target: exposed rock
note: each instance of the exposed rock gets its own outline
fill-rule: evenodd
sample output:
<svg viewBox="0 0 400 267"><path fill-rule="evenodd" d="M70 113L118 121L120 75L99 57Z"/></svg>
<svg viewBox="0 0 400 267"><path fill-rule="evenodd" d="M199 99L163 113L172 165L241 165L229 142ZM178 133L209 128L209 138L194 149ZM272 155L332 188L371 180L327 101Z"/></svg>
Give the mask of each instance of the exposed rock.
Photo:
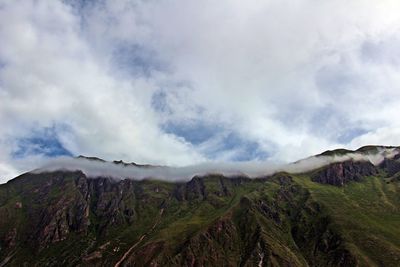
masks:
<svg viewBox="0 0 400 267"><path fill-rule="evenodd" d="M259 202L259 206L262 213L263 214L270 219L274 221L278 225L282 223L282 220L280 216L280 211L279 209L276 205L276 203L268 203L262 200Z"/></svg>
<svg viewBox="0 0 400 267"><path fill-rule="evenodd" d="M188 200L192 200L198 198L202 199L206 198L207 193L206 192L203 180L199 177L193 177L192 180L187 183L186 182L185 199Z"/></svg>
<svg viewBox="0 0 400 267"><path fill-rule="evenodd" d="M35 248L39 251L53 244L67 239L71 233L87 235L90 231L92 223L90 217L93 213L98 219L93 229L101 235L105 235L110 225L111 226L123 225L132 223L136 214L134 209L135 197L133 181L127 180L116 182L107 178L89 179L81 172L54 172L48 181L44 180L39 187L36 188L31 192L35 194L32 200L33 207L27 208L30 219L29 224L34 231L29 237L31 243L35 244ZM63 192L58 199L50 197L58 191ZM35 180L38 175L29 173L27 179ZM16 208L22 208L22 203L18 201L15 205ZM39 210L35 207L41 207Z"/></svg>
<svg viewBox="0 0 400 267"><path fill-rule="evenodd" d="M366 161L354 161L350 160L348 161L333 163L323 168L312 176L312 180L319 183L328 184L338 186L343 186L347 183L351 181L355 181L357 182L361 181L363 177L368 176L376 175L378 172L378 168L371 163Z"/></svg>
<svg viewBox="0 0 400 267"><path fill-rule="evenodd" d="M400 172L400 153L393 158L391 159L385 158L379 166L381 168L385 171L386 171L388 177L390 177L394 175L399 172Z"/></svg>
<svg viewBox="0 0 400 267"><path fill-rule="evenodd" d="M207 194L205 190L205 188L203 180L199 177L195 176L189 182L181 184L178 184L175 189L173 194L175 198L179 201L189 201L197 199L198 200L202 200L206 198Z"/></svg>

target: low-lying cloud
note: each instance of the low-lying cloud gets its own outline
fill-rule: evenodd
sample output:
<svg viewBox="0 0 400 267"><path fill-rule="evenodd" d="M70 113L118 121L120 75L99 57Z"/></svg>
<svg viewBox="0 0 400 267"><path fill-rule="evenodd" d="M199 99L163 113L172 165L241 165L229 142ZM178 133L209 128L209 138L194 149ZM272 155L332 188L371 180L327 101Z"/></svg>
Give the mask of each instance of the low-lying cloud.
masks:
<svg viewBox="0 0 400 267"><path fill-rule="evenodd" d="M228 177L237 176L246 176L253 178L271 175L278 172L301 173L313 170L327 165L333 163L351 160L356 161L368 161L375 165L379 164L386 158L391 158L400 153L399 148L383 148L374 153L362 153L352 152L342 155L324 156L322 155L310 157L290 164L275 164L268 162L257 162L219 163L213 162L183 167L153 166L139 166L132 164L128 164L109 162L84 158L59 157L50 161L42 167L33 171L35 173L50 172L60 170L77 171L81 171L87 176L92 178L101 177L109 177L117 180L124 179L132 179L136 180L151 179L169 181L187 181L196 176L201 176L209 174L221 174Z"/></svg>

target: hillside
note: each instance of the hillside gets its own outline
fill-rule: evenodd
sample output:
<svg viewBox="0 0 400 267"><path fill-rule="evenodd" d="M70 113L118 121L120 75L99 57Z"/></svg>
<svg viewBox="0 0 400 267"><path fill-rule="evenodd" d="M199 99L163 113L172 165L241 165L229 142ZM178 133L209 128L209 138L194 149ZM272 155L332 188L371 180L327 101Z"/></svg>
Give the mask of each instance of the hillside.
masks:
<svg viewBox="0 0 400 267"><path fill-rule="evenodd" d="M272 175L254 178L244 176L226 177L217 174L192 177L189 181L175 182L152 180L115 179L108 177L89 177L82 171L55 171L43 173L32 172L24 174L0 186L0 266L398 266L400 258L400 159L398 155L387 157L376 166L368 161L351 159L337 162L302 173L279 172ZM353 152L346 150L324 152L323 156L341 155ZM362 153L375 153L379 147L367 147L355 152Z"/></svg>

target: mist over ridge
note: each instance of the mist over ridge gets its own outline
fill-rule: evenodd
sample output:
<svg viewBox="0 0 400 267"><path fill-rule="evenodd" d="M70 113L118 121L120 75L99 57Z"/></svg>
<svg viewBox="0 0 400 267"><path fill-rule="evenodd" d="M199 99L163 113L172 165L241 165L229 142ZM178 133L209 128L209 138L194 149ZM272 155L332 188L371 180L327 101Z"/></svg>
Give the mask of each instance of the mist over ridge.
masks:
<svg viewBox="0 0 400 267"><path fill-rule="evenodd" d="M119 161L110 162L94 157L58 157L49 161L39 168L32 171L34 173L40 173L51 172L60 170L75 171L81 171L87 176L92 178L101 177L109 177L117 180L124 179L131 179L136 180L151 179L169 181L187 181L191 179L195 176L201 176L209 174L217 174L229 177L236 176L246 176L253 178L271 175L278 172L299 173L307 172L333 163L351 160L356 161L368 161L375 165L379 165L385 158L392 158L399 154L400 150L398 147L380 146L366 146L354 151L340 149L326 152L291 163L285 164L279 164L266 161L232 162L210 162L194 165L180 167L141 165Z"/></svg>

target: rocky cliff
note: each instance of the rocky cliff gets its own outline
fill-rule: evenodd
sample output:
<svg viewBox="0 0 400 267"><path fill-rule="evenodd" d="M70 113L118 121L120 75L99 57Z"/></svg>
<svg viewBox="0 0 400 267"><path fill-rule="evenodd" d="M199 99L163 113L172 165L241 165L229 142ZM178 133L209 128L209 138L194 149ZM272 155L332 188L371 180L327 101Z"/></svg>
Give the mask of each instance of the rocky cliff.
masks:
<svg viewBox="0 0 400 267"><path fill-rule="evenodd" d="M350 160L348 161L333 163L323 168L312 176L312 180L319 183L335 185L336 186L343 186L347 183L352 181L359 182L364 178L362 177L377 175L379 171L378 168L371 163L367 161L356 161Z"/></svg>

